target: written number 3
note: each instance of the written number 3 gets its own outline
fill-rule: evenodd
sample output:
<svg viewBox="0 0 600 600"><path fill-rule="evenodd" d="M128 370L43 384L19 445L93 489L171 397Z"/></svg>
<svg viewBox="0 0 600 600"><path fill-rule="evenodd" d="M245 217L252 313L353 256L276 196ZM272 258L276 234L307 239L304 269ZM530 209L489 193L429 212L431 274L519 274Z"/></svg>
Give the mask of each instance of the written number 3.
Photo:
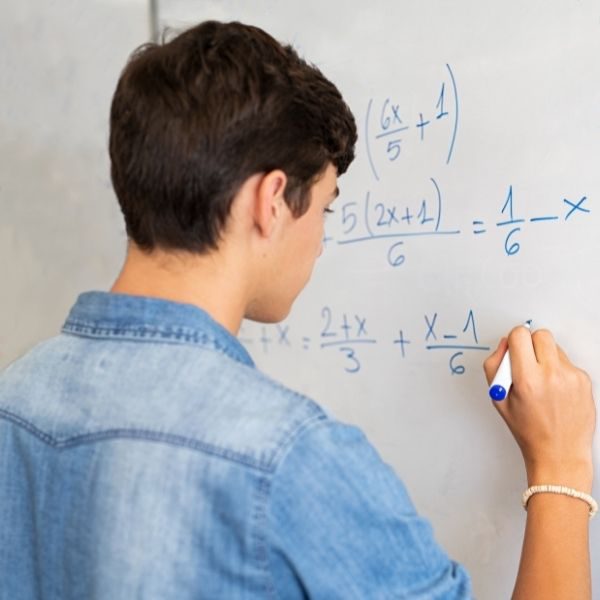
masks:
<svg viewBox="0 0 600 600"><path fill-rule="evenodd" d="M348 362L344 368L346 372L351 373L355 373L359 371L361 366L359 361L356 356L353 348L347 346L339 347L340 352L344 353Z"/></svg>

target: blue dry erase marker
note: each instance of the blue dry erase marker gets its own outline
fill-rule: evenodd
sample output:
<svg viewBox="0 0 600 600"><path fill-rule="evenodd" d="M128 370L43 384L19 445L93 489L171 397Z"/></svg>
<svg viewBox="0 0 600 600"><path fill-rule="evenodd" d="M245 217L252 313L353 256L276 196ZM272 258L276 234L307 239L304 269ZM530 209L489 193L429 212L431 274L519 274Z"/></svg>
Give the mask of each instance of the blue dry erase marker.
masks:
<svg viewBox="0 0 600 600"><path fill-rule="evenodd" d="M509 351L507 349L503 357L499 367L489 389L489 395L493 401L500 401L506 399L512 384L512 376ZM531 329L531 320L527 320L523 325L529 329Z"/></svg>

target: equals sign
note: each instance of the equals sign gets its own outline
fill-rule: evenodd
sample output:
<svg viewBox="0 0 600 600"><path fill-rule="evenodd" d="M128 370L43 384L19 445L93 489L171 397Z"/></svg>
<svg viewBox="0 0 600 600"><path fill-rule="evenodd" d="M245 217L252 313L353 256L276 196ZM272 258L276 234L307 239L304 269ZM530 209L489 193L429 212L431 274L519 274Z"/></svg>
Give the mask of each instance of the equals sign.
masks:
<svg viewBox="0 0 600 600"><path fill-rule="evenodd" d="M480 228L480 227L484 225L484 221L474 220L473 223L474 228L473 233L476 234L481 234L486 232L486 229Z"/></svg>
<svg viewBox="0 0 600 600"><path fill-rule="evenodd" d="M303 344L303 349L307 350L309 348L310 338L306 337L304 337L302 338Z"/></svg>

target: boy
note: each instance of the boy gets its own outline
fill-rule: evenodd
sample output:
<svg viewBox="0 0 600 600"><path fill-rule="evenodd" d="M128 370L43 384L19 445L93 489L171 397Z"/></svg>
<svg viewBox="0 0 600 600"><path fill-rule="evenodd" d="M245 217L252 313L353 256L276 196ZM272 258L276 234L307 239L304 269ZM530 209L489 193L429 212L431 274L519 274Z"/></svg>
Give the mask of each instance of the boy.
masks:
<svg viewBox="0 0 600 600"><path fill-rule="evenodd" d="M260 374L235 336L244 317L270 323L283 319L308 279L321 249L324 216L337 194L337 180L353 161L356 132L354 120L336 87L319 72L261 30L237 23L205 22L164 45L147 45L135 53L121 76L112 104L110 146L112 180L125 220L129 241L126 263L110 291L81 294L58 337L41 344L7 369L0 380L0 496L5 513L0 529L0 584L5 598L368 598L469 598L469 576L437 546L428 523L417 514L400 480L381 460L360 431L331 419L318 405ZM522 447L530 483L558 483L590 492L594 410L588 377L570 364L545 331L530 334L520 327L509 335L515 386L510 399L498 407ZM589 597L589 559L587 555L587 505L577 499L537 493L531 500L524 552L515 597ZM488 378L494 373L508 344L504 340L485 365Z"/></svg>

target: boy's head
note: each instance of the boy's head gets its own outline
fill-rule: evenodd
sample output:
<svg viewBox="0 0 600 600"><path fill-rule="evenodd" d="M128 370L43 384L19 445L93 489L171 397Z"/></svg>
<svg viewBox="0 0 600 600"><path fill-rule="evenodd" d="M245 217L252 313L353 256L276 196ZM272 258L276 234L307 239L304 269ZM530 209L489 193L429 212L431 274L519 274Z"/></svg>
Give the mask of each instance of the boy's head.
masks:
<svg viewBox="0 0 600 600"><path fill-rule="evenodd" d="M111 111L110 151L112 180L124 217L129 238L143 250L161 249L200 253L216 248L234 197L243 182L253 175L279 169L286 173L285 200L294 216L299 218L309 207L311 186L331 163L342 175L353 159L357 132L353 116L336 87L323 76L317 68L308 64L289 46L283 46L259 28L236 23L211 22L200 24L162 45L149 44L137 50L122 73L113 100Z"/></svg>

